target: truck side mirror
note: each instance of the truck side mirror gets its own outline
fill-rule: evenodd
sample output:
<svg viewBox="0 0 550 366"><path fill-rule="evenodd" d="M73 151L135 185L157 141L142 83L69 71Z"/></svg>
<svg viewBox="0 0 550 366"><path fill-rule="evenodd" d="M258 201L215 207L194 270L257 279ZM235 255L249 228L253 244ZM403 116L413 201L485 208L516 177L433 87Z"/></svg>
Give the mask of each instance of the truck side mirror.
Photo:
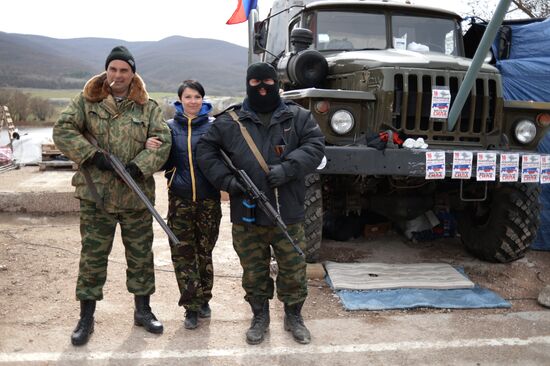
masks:
<svg viewBox="0 0 550 366"><path fill-rule="evenodd" d="M267 23L263 21L259 21L254 23L254 39L253 50L254 54L259 54L264 53L267 42Z"/></svg>

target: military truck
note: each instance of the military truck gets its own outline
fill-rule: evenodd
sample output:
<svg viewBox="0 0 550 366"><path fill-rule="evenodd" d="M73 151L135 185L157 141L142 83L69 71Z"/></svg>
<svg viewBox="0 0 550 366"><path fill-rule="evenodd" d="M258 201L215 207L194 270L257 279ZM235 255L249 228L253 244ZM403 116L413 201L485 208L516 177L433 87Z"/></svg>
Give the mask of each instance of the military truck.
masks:
<svg viewBox="0 0 550 366"><path fill-rule="evenodd" d="M550 123L550 103L505 102L502 97L501 77L497 68L483 63L455 125L451 126L444 112L452 105L472 60L465 58L460 16L450 11L392 1L341 1L275 0L266 20L252 19L250 51L277 68L283 96L312 111L326 139L326 165L318 167L318 173L307 177L306 214L307 260L311 262L318 260L324 217L364 212L380 215L395 223L407 223L439 207L447 207L457 219L457 230L466 248L477 257L487 261L508 262L522 257L535 237L539 223L539 183L503 182L499 170L503 154L514 153L536 160L536 146ZM479 155L487 152L496 153L496 158L486 181L476 176ZM466 171L471 170L471 179L453 178L454 153L471 158L471 164L465 164ZM404 148L394 136L412 138L412 148ZM439 103L441 94L446 95L447 102Z"/></svg>

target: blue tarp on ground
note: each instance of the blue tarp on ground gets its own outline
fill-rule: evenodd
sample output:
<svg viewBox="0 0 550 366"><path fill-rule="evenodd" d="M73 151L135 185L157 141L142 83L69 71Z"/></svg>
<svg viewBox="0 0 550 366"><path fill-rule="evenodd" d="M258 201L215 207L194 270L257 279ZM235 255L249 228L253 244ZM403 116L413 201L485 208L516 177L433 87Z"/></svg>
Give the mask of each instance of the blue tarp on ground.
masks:
<svg viewBox="0 0 550 366"><path fill-rule="evenodd" d="M550 85L550 72L549 68L550 62L550 18L543 21L524 24L512 24L508 25L512 31L510 51L509 58L502 60L497 59L496 66L501 71L503 86L503 96L505 100L515 100L550 101L548 85ZM498 42L493 43L493 53L498 58Z"/></svg>
<svg viewBox="0 0 550 366"><path fill-rule="evenodd" d="M384 310L409 309L422 307L435 308L465 309L480 308L510 308L511 304L497 294L489 290L476 285L474 288L464 289L437 290L427 289L413 289L409 288L380 290L366 290L362 291L352 290L339 290L335 291L338 296L345 310ZM328 276L325 279L332 289L332 284ZM465 276L463 268L457 269Z"/></svg>

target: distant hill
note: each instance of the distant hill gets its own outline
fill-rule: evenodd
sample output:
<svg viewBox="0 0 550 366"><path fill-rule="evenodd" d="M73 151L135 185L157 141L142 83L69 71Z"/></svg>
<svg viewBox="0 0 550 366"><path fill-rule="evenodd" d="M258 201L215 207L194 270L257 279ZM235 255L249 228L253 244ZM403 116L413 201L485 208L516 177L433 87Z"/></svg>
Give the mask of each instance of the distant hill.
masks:
<svg viewBox="0 0 550 366"><path fill-rule="evenodd" d="M128 42L116 39L94 38L58 39L40 36L0 32L0 87L17 87L59 89L80 89L90 77L103 71L106 56L114 46L121 45L128 47L135 57L137 71L145 81L149 91L175 91L182 80L192 78L197 79L204 85L208 95L227 95L244 94L245 76L247 61L247 49L227 42L209 39L198 39L179 36L172 36L156 42Z"/></svg>

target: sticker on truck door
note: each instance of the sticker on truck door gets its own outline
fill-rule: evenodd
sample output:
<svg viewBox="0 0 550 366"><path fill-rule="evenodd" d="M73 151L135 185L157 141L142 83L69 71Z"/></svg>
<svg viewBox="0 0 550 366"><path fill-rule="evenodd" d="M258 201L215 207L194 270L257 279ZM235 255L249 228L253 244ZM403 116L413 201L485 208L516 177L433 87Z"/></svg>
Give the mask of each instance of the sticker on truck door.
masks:
<svg viewBox="0 0 550 366"><path fill-rule="evenodd" d="M450 92L449 87L443 86L432 86L432 94L431 109L430 118L437 119L447 119L451 100L451 96Z"/></svg>

